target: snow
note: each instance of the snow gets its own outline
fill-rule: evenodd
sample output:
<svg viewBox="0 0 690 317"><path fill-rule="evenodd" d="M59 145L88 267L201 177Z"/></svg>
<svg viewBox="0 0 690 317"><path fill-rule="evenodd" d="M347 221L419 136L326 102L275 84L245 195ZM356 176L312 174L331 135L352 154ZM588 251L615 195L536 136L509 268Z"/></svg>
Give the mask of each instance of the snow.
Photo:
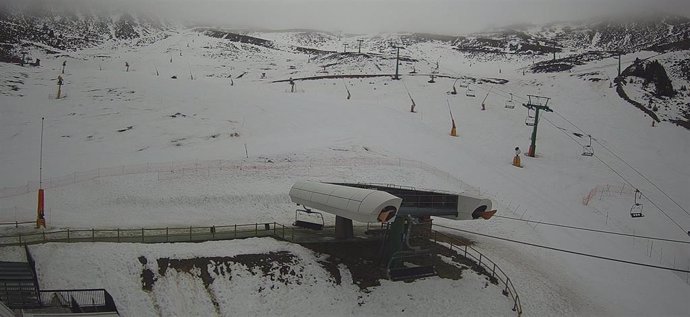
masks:
<svg viewBox="0 0 690 317"><path fill-rule="evenodd" d="M117 303L120 314L124 316L175 316L252 315L273 316L294 315L317 316L326 313L335 316L368 315L406 315L445 314L451 311L466 315L487 314L494 316L512 316L511 301L502 295L500 287L485 287L485 277L468 270L464 271L462 283L435 277L412 283L399 283L384 281L369 292L361 292L357 286L351 283L336 284L328 272L317 263L319 256L301 246L266 238L252 238L241 240L197 243L159 244L124 244L94 243L78 245L45 244L31 247L37 264L37 273L43 287L47 289L64 288L106 288ZM156 260L162 258L188 259L199 257L230 257L242 254L252 254L285 251L298 257L291 267L298 274L287 277L288 281L284 283L238 263L218 263L207 269L215 280L206 288L199 277L200 268L185 272L168 268L165 275L161 275ZM141 288L141 276L144 266L155 272L157 279L150 292ZM339 266L344 282L351 278L346 268ZM456 305L460 296L463 302L487 303L484 305ZM148 261L143 266L139 259L142 256ZM279 269L277 264L271 272Z"/></svg>
<svg viewBox="0 0 690 317"><path fill-rule="evenodd" d="M270 81L318 75L322 67L304 55L211 38L186 30L147 46L116 49L98 48L78 51L78 58L41 56L41 69L0 63L0 187L33 186L37 180L41 117L45 117L43 178L66 180L46 190L47 221L50 228L128 228L268 222L291 223L295 212L287 194L291 185L299 179L385 183L458 192L467 191L492 198L499 207L497 215L689 242L690 217L665 195L690 210L689 131L664 121L653 128L649 118L617 96L608 83L617 71L617 60L608 59L575 67L572 72L552 74L521 73L532 60L473 58L438 42L413 44L404 51L415 59L418 73L430 72L439 61L441 74L471 78L508 78L507 85L471 84L477 98L449 94L454 79L436 78L437 84L427 83L428 76L407 76L412 66L403 62L401 82L382 77L361 79L296 81L299 93L289 94L289 84ZM347 270L341 267L345 283L335 287L316 263L316 255L301 247L268 239L250 239L239 241L162 245L114 244L52 244L33 246L42 288L104 287L113 295L123 315L321 315L325 311L337 315L513 315L510 302L495 285L482 290L481 276L454 281L431 278L409 284L386 282L367 294L348 284ZM479 249L502 267L516 286L526 315L687 315L690 310L688 274L582 257L469 234ZM690 251L685 244L609 235L496 218L486 221L433 220L441 225L579 252L685 270L689 269ZM297 256L310 284L283 286L258 297L256 287L270 282L237 270L231 282L219 279L207 290L198 278L178 272L158 280L161 287L150 294L141 289L139 256L143 255L152 263L159 257L228 256L286 249ZM555 113L543 114L537 139L537 158L524 157L522 170L510 165L515 145L527 152L531 128L524 125L525 108L503 108L511 92L520 103L527 93L548 96ZM0 222L34 219L35 191L0 198ZM585 206L581 201L592 189L621 186L626 183L601 160L642 192L645 218L631 219L628 212L634 200L630 190L598 197ZM378 59L329 67L329 73L394 73L394 61ZM101 175L98 171L169 163L176 172L154 171ZM63 100L49 99L57 92L55 79L67 58ZM270 33L267 37L285 46L299 43L291 33ZM587 134L593 135L596 158L580 156ZM449 102L460 137L450 137ZM606 79L595 83L577 76L593 72ZM651 55L650 51L623 56L624 63ZM4 83L20 76L19 91L10 91ZM76 175L96 170L96 177L76 182ZM32 231L30 227L2 227L5 233ZM417 104L417 113L410 113L408 90ZM0 258L17 258L17 250L0 252ZM343 47L333 36L327 38L334 51ZM210 302L209 291L219 300L220 314ZM661 192L629 166L634 167L665 192ZM347 101L344 82L353 96ZM486 112L479 106L486 95ZM367 304L355 305L362 296ZM226 168L216 168L220 159Z"/></svg>

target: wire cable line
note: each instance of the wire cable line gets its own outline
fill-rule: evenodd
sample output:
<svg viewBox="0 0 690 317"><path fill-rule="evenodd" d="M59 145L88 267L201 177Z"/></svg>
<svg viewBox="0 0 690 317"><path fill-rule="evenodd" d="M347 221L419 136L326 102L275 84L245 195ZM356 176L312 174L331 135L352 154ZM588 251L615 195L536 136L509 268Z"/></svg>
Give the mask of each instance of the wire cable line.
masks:
<svg viewBox="0 0 690 317"><path fill-rule="evenodd" d="M639 235L617 232L594 229L553 223L538 221L511 217L498 215L494 215L494 217L511 220L550 226L553 226L578 230L594 232L606 234L624 236L636 238L669 242L676 243L686 244L690 244L690 241L686 241L671 239L654 237Z"/></svg>
<svg viewBox="0 0 690 317"><path fill-rule="evenodd" d="M454 228L441 225L433 225L441 228L453 230L467 233L491 238L511 242L534 247L572 254L580 256L589 257L609 261L629 264L639 266L659 269L684 273L690 273L690 270L679 269L670 267L661 266L638 262L601 256L587 253L569 250L527 242L517 240L513 239L486 234L463 229Z"/></svg>

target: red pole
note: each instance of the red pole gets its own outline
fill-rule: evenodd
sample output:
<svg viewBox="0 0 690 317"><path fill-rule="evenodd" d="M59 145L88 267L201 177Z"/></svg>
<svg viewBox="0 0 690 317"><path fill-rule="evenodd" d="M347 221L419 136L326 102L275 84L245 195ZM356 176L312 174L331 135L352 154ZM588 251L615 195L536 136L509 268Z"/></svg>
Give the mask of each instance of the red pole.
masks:
<svg viewBox="0 0 690 317"><path fill-rule="evenodd" d="M42 118L41 125L40 151L39 182L38 199L37 214L36 227L37 229L41 227L46 228L45 222L44 211L44 191L42 188L42 155L43 133L43 126L44 118Z"/></svg>
<svg viewBox="0 0 690 317"><path fill-rule="evenodd" d="M37 229L41 227L45 228L46 227L45 223L44 208L44 190L39 188L38 193L38 199L37 214L36 227Z"/></svg>

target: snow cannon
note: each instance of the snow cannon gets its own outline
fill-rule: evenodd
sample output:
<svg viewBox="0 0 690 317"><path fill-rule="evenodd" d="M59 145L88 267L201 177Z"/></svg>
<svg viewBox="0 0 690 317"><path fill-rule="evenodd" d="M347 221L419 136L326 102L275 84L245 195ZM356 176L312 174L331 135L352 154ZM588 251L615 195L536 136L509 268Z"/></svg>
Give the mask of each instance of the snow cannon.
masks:
<svg viewBox="0 0 690 317"><path fill-rule="evenodd" d="M393 221L399 209L403 199L384 191L309 181L299 181L294 184L290 190L289 194L291 201L299 205L333 214L338 217L365 223L384 223Z"/></svg>

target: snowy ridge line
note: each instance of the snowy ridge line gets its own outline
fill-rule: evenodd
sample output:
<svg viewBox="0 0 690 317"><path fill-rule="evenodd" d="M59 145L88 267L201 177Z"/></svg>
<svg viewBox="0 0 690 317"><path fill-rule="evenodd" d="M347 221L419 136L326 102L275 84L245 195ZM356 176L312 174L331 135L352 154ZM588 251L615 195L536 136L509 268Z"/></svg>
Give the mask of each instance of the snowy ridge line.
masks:
<svg viewBox="0 0 690 317"><path fill-rule="evenodd" d="M282 169L286 170L298 167L309 168L313 166L324 167L341 167L374 166L380 165L416 168L457 182L459 187L457 191L464 191L480 195L480 189L472 186L447 172L420 161L403 159L354 157L356 158L341 158L295 161L275 161L268 160L261 162L254 162L223 160L191 161L138 164L96 169L80 172L74 172L64 176L44 179L42 188L47 189L60 187L102 178L137 174L158 173L158 181L177 178L192 174L199 175L202 171L209 177L212 171L218 172L235 170L240 171L256 171ZM0 188L0 198L4 198L27 194L38 190L41 185L38 181L27 181L27 185Z"/></svg>
<svg viewBox="0 0 690 317"><path fill-rule="evenodd" d="M540 248L572 254L582 256L600 259L610 261L629 264L633 265L653 268L672 271L684 273L690 273L690 270L679 269L670 267L660 266L650 264L607 257L570 250L563 249L527 242L481 233L476 232L463 229L448 227L441 225L436 226L446 229L464 232L467 233L491 238Z"/></svg>

